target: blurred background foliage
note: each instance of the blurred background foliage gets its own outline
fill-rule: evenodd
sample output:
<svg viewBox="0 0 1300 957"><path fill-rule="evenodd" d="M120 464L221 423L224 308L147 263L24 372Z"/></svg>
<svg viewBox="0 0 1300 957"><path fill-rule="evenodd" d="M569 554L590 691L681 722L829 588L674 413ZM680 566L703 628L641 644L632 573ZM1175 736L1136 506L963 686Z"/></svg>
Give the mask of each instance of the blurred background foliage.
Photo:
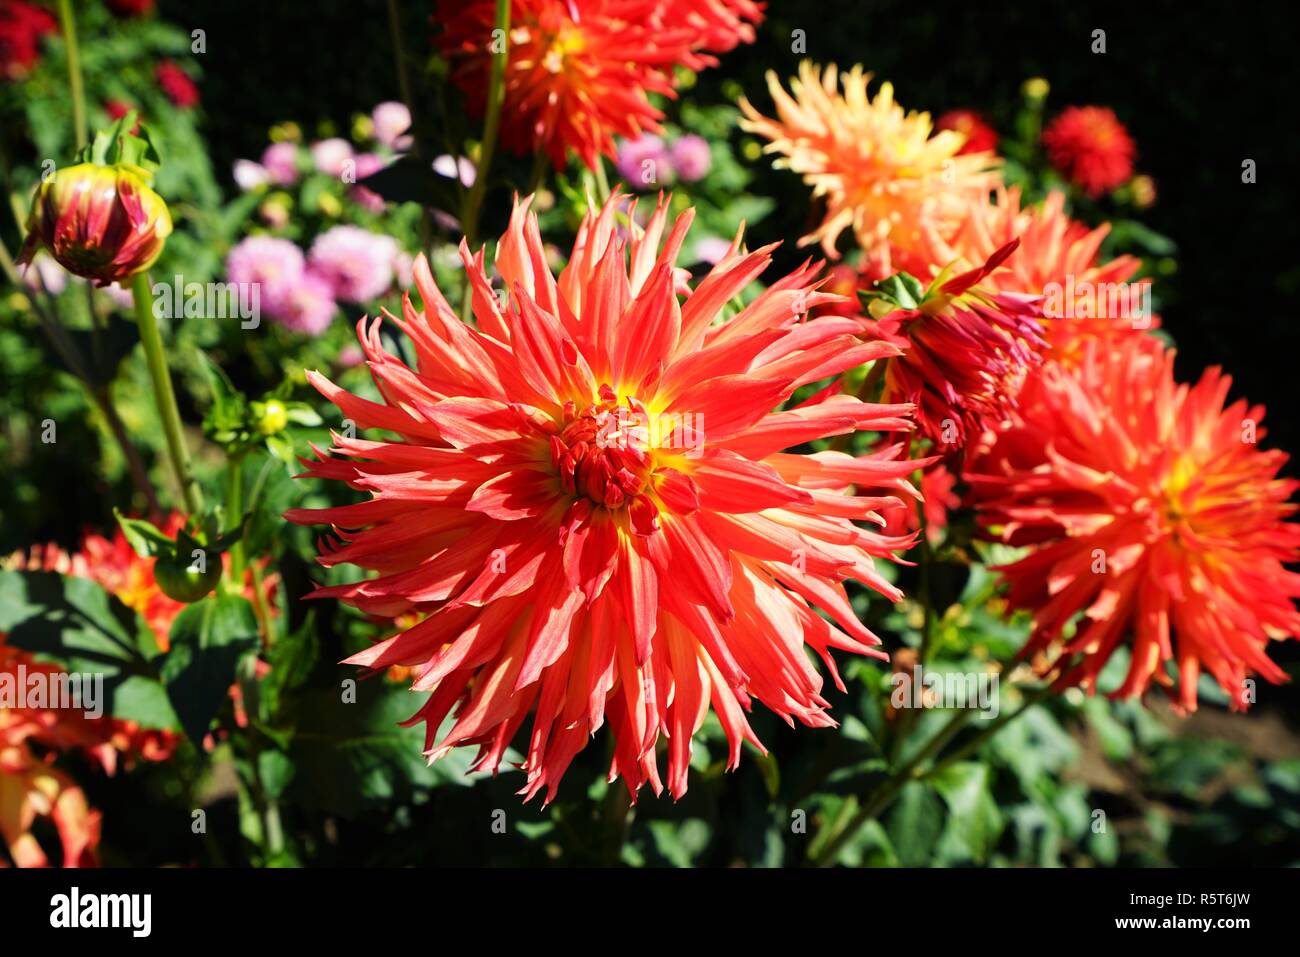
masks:
<svg viewBox="0 0 1300 957"><path fill-rule="evenodd" d="M282 578L283 635L272 662L275 680L249 708L255 735L114 777L77 775L104 816L104 863L461 864L797 865L816 855L826 825L849 820L889 766L948 720L942 712L901 713L890 706L889 667L861 660L844 665L845 694L829 689L839 731L792 730L759 708L752 720L770 755L747 748L738 771L725 774L726 741L711 715L697 744L691 789L680 803L647 795L631 809L622 786L606 787L602 738L579 755L551 807L518 803L519 774L467 775L468 753L425 766L421 731L396 726L416 707L404 687L381 676L359 682L357 706L338 707L339 659L371 643L381 626L338 604L298 602L314 581L343 580L314 566L314 531L280 522L284 508L342 502L336 490L291 480L292 467L259 450L244 469L249 495L262 482L254 533L272 549ZM1049 80L1048 117L1071 103L1112 106L1139 143L1138 170L1155 178L1158 202L1112 244L1144 255L1184 379L1213 363L1235 374L1235 391L1269 406L1269 444L1299 449L1292 353L1300 275L1295 163L1300 141L1285 95L1298 87L1297 60L1279 49L1278 24L1239 5L1215 14L1159 3L1146 13L1059 3L1007 6L832 0L809 6L775 0L755 46L735 51L666 106L672 132L697 132L711 140L713 171L688 191L705 233L726 239L746 219L751 247L803 234L809 221L807 190L793 174L772 170L734 125L737 95L767 104L763 73L793 74L792 30L805 30L808 58L866 66L891 82L910 109L977 108L1008 136L1025 106L1019 86L1032 75ZM841 852L842 863L867 865L1192 866L1300 864L1300 743L1296 686L1263 686L1249 715L1229 715L1221 692L1203 679L1199 713L1181 718L1154 692L1144 706L1066 693L1034 706L987 744L910 785ZM136 103L154 128L168 162L158 184L179 226L154 277L219 278L226 252L241 236L257 230L258 194L241 194L230 174L235 159L257 156L292 121L305 140L355 134L358 116L399 95L387 3L379 0L272 5L218 0L162 0L159 19L122 21L82 3L85 68L98 126L108 98ZM48 540L74 547L84 528L109 529L112 506L134 499L124 463L93 403L38 336L15 289L0 296L0 555ZM175 322L169 344L186 422L199 423L213 401L197 353L205 349L250 396L278 388L327 412L303 382L305 369L322 368L362 391L366 374L339 361L357 316L350 312L313 340L267 325L252 337L231 323ZM1011 657L1025 639L1026 621L1004 620L988 572L965 564L970 530L959 515L938 547L931 589L939 614L933 670L976 671ZM0 85L6 192L25 197L44 157L68 159L70 121L58 44L27 81ZM280 233L305 244L326 224L343 220L393 234L410 253L429 241L438 275L454 268L451 226L424 222L414 203L376 214L345 205L337 183L306 181L288 199L293 217ZM402 1L399 34L417 88L416 110L448 144L476 134L429 52L429 5ZM132 335L108 355L105 376L130 433L156 463L161 437ZM921 611L908 602L895 609L857 594L858 612L903 655L920 644ZM285 841L268 857L259 810L240 805L234 776L253 773L279 805ZM156 90L149 64L159 56L180 60L201 89L200 107L183 111ZM581 198L575 166L542 220L562 249ZM116 324L126 312L73 287L58 299L69 325L87 332L93 307ZM1074 211L1091 222L1138 218L1109 199ZM299 454L338 421L290 430ZM530 161L508 160L496 174L505 182L528 182ZM508 192L494 191L484 234L502 225ZM190 841L190 808L209 808L208 836ZM1018 675L1002 682L1002 714L1016 709ZM804 255L787 242L773 270L795 266ZM36 440L44 418L60 423L57 444ZM1285 645L1274 653L1294 677L1300 654ZM1107 30L1107 54L1089 52L1092 30ZM190 30L205 30L206 53L190 56ZM1244 158L1258 162L1258 184L1240 182ZM4 215L0 238L17 248L14 218ZM902 569L899 584L914 595L918 573ZM953 746L979 733L977 717Z"/></svg>

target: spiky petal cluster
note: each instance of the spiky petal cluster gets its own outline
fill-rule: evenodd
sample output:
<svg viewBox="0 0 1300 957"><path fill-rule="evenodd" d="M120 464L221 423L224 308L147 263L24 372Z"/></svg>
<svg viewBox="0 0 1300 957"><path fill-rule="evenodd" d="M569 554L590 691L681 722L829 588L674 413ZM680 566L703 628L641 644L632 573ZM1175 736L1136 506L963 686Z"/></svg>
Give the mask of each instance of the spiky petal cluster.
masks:
<svg viewBox="0 0 1300 957"><path fill-rule="evenodd" d="M722 52L754 37L751 23L761 12L743 0L693 0L685 3L662 0L512 0L500 135L502 144L522 156L543 149L558 169L564 167L570 149L591 169L602 155L615 158L614 136L636 139L642 132L660 133L661 111L650 102L650 93L674 97L673 70L678 65L697 70L715 61L703 51ZM444 26L437 39L441 49L453 62L453 80L467 93L472 111L483 114L492 55L497 48L494 34L495 0L438 0L436 20Z"/></svg>
<svg viewBox="0 0 1300 957"><path fill-rule="evenodd" d="M947 241L932 231L927 237L927 256L934 270L956 263L962 268L974 268L1018 237L1019 249L1005 261L1005 267L988 275L981 284L992 290L1057 299L1058 306L1045 305L1044 330L1050 356L1063 361L1077 359L1088 339L1132 336L1160 325L1154 315L1139 315L1135 305L1147 300L1139 283L1131 281L1142 264L1135 256L1123 255L1104 263L1098 262L1100 248L1110 230L1109 222L1092 229L1071 218L1065 210L1065 195L1053 190L1040 205L1023 207L1019 188L1000 189L971 202L959 231ZM1063 309L1056 294L1072 296Z"/></svg>
<svg viewBox="0 0 1300 957"><path fill-rule="evenodd" d="M1080 683L1092 691L1105 664L1122 645L1131 651L1127 677L1112 691L1116 697L1141 695L1151 682L1173 687L1167 664L1176 666L1178 704L1194 709L1201 670L1212 674L1238 709L1249 703L1244 681L1252 672L1278 682L1286 676L1265 654L1270 640L1300 633L1294 598L1300 594L1300 577L1283 567L1300 559L1300 525L1284 521L1297 507L1288 501L1299 482L1277 478L1286 455L1260 449L1262 408L1239 401L1225 406L1231 380L1212 368L1193 387L1174 383L1173 358L1153 337L1135 337L1118 344L1090 343L1079 366L1045 365L1010 426L968 475L985 525L1007 543L1030 546L1026 557L1000 570L1010 585L1010 605L1034 612L1033 631L1027 649L1045 673L1060 666L1059 687Z"/></svg>
<svg viewBox="0 0 1300 957"><path fill-rule="evenodd" d="M959 454L969 439L1005 418L1027 373L1038 360L1043 346L1040 321L1041 309L1034 297L994 292L983 287L984 281L1004 264L1017 248L1013 240L977 268L948 279L944 273L937 278L922 302L914 308L872 309L879 317L862 319L864 336L892 343L903 353L887 362L882 401L914 403L919 431L933 441L940 454Z"/></svg>
<svg viewBox="0 0 1300 957"><path fill-rule="evenodd" d="M1112 110L1103 107L1087 106L1066 108L1043 132L1043 143L1051 164L1089 196L1096 198L1120 186L1132 176L1136 147L1128 131Z"/></svg>
<svg viewBox="0 0 1300 957"><path fill-rule="evenodd" d="M568 266L554 279L528 201L516 206L496 259L508 306L493 293L483 259L462 245L477 330L457 320L421 259L414 270L423 312L407 298L399 325L415 346L417 370L382 349L378 322L359 329L381 401L366 401L313 374L312 382L358 426L396 433L389 441L335 436L333 453L310 464L310 473L371 493L370 500L340 508L290 511L293 522L333 524L343 542L324 549L322 564L352 563L379 573L372 579L317 590L375 614L428 613L421 623L349 660L370 668L414 667L414 689L432 694L413 720L424 720L431 759L468 744L481 749L476 766L494 769L531 712L523 794L553 793L571 760L606 722L615 738L610 780L622 776L633 795L644 783L661 790L655 745L667 740L667 787L676 796L686 791L691 740L711 705L727 734L733 767L745 740L758 744L744 714L756 699L790 722L830 726L820 677L805 652L812 648L834 671L830 648L876 655L877 638L856 620L842 583L850 577L895 600L899 594L872 565L910 542L858 528L911 489L899 446L856 458L840 452L789 454L788 447L856 429L906 430L909 407L868 405L831 387L777 412L797 389L898 350L889 344L859 342L855 319L806 316L827 300L808 264L774 284L730 316L728 303L767 268L771 247L746 253L739 242L691 289L675 263L694 213L688 209L669 227L665 203L628 237L616 220L618 195L582 223Z"/></svg>
<svg viewBox="0 0 1300 957"><path fill-rule="evenodd" d="M933 131L929 113L907 112L894 101L892 84L882 83L873 99L867 91L871 76L857 66L842 76L833 64L823 69L805 60L788 94L772 71L766 79L778 113L774 120L763 116L743 97L741 127L770 141L764 151L782 155L775 165L796 171L826 204L825 219L802 243L819 242L829 257L836 257L836 240L846 228L853 232L860 247L876 255L893 250L898 268L909 269L907 257L921 249L926 228L949 236L958 227L968 199L989 191L996 184L995 159L989 152L959 155L967 139L959 131Z"/></svg>
<svg viewBox="0 0 1300 957"><path fill-rule="evenodd" d="M651 21L664 29L674 30L684 28L691 30L694 34L693 46L706 53L721 54L729 52L742 43L752 43L755 39L755 28L763 19L764 4L748 0L678 0L658 4ZM700 65L713 65L713 57L702 56Z"/></svg>

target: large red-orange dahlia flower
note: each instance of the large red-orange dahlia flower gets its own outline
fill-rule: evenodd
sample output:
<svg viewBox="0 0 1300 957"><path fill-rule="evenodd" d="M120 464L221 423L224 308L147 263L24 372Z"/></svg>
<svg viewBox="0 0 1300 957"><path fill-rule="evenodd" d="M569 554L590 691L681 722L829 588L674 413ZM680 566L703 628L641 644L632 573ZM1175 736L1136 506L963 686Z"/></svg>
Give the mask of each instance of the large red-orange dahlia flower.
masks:
<svg viewBox="0 0 1300 957"><path fill-rule="evenodd" d="M674 67L700 69L715 62L708 52L724 52L753 38L753 24L761 18L761 8L747 0L693 0L687 3L664 0L512 0L500 137L503 145L521 156L543 149L558 169L564 166L571 148L588 168L595 168L601 155L615 158L614 136L635 138L645 131L658 132L663 114L650 102L649 93L674 96ZM442 25L437 44L453 64L453 80L466 92L473 112L483 115L493 50L495 0L439 0L435 20Z"/></svg>
<svg viewBox="0 0 1300 957"><path fill-rule="evenodd" d="M1067 108L1044 130L1042 140L1051 164L1088 195L1095 198L1120 186L1132 176L1136 147L1126 128L1111 109L1095 106Z"/></svg>
<svg viewBox="0 0 1300 957"><path fill-rule="evenodd" d="M293 522L330 522L344 541L325 549L322 564L350 563L378 572L377 578L317 590L379 615L429 612L420 624L349 659L363 667L415 667L414 689L432 693L413 720L424 720L431 759L462 745L479 746L477 766L494 769L531 712L523 793L552 796L568 764L606 721L615 740L610 779L621 776L634 796L644 782L661 791L655 744L667 739L667 786L675 797L686 791L691 738L712 705L729 739L732 767L746 739L760 747L744 715L755 698L790 722L829 727L821 679L804 649L819 653L839 684L829 649L879 655L877 638L854 617L842 582L852 578L894 600L900 595L872 565L911 543L860 528L912 490L899 446L856 458L840 452L789 454L788 447L856 429L906 430L908 406L867 405L831 386L776 412L799 389L896 350L890 344L858 342L854 319L806 316L828 299L808 265L778 281L733 315L727 304L768 266L770 247L746 253L739 242L692 289L674 264L694 214L689 209L669 227L664 203L626 239L616 220L617 196L582 224L567 267L553 279L528 200L517 205L496 257L507 304L491 288L483 256L460 250L473 288L474 329L457 320L421 259L414 272L424 311L406 300L398 325L413 341L419 366L413 370L382 349L378 322L359 326L381 402L362 400L313 373L314 384L360 427L386 429L395 439L334 438L334 454L310 463L310 475L345 481L372 498L346 507L288 512Z"/></svg>
<svg viewBox="0 0 1300 957"><path fill-rule="evenodd" d="M1095 692L1102 667L1123 642L1132 648L1127 676L1112 695L1139 696L1151 682L1174 688L1167 664L1177 666L1176 699L1182 708L1195 709L1201 670L1212 674L1238 709L1248 704L1244 682L1254 672L1276 682L1286 676L1265 654L1268 641L1300 632L1300 618L1293 601L1300 593L1300 577L1283 566L1300 558L1300 525L1284 521L1297 507L1288 500L1299 483L1276 476L1287 455L1259 449L1263 408L1240 401L1224 406L1231 380L1212 368L1193 387L1174 383L1173 356L1152 337L1134 337L1118 343L1091 342L1077 367L1050 362L1036 376L1012 424L966 475L986 526L1006 542L1031 548L1024 558L1002 569L1012 606L1034 612L1033 632L1026 650L1045 672L1061 667L1058 686L1081 684Z"/></svg>

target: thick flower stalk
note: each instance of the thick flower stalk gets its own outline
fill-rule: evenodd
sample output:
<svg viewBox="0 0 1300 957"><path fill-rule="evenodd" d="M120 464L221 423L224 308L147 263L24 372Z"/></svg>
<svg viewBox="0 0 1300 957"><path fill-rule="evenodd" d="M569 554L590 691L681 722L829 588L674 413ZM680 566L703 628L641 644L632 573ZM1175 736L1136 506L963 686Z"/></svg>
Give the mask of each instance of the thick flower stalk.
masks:
<svg viewBox="0 0 1300 957"><path fill-rule="evenodd" d="M1080 684L1095 692L1102 668L1121 646L1129 647L1128 676L1111 692L1117 697L1141 695L1152 682L1174 688L1167 664L1177 668L1176 702L1187 711L1196 708L1198 677L1208 671L1240 710L1253 700L1245 680L1255 672L1276 683L1286 676L1265 654L1269 641L1300 633L1295 597L1300 596L1300 577L1284 566L1300 559L1300 525L1284 520L1297 509L1289 500L1298 482L1277 477L1286 454L1261 450L1263 408L1240 401L1224 405L1232 380L1211 368L1194 387L1174 383L1172 354L1151 337L1133 337L1121 343L1091 342L1078 366L1047 363L1023 396L1016 417L966 475L986 529L1005 542L1030 548L1026 557L1002 569L1012 607L1033 611L1033 632L1025 651L1045 674L1060 667L1057 687Z"/></svg>
<svg viewBox="0 0 1300 957"><path fill-rule="evenodd" d="M333 524L340 541L323 548L322 565L351 563L378 573L373 578L315 591L387 617L426 612L424 621L348 660L368 668L413 667L413 688L431 695L412 720L425 722L430 759L467 744L480 748L476 767L494 769L530 714L523 794L552 796L571 760L606 723L615 739L610 778L622 777L633 796L644 783L661 791L656 745L666 739L668 788L675 797L686 791L692 737L711 706L727 734L732 768L746 739L761 748L744 714L756 699L791 723L833 725L808 648L822 657L838 685L831 649L881 657L878 639L857 620L842 583L851 578L895 601L901 596L873 565L912 543L858 527L913 492L898 445L859 458L838 452L788 454L789 447L857 429L906 431L910 406L869 405L830 386L784 407L799 389L898 350L888 343L858 341L854 319L807 317L807 311L836 298L818 291L812 266L788 274L734 313L728 304L768 267L770 247L746 253L739 242L692 288L675 261L694 215L690 209L669 225L663 203L642 227L621 227L618 194L582 224L566 269L553 278L529 201L517 204L496 256L504 300L491 286L482 254L460 249L473 290L474 329L458 321L421 258L414 271L423 311L406 298L402 318L388 317L412 340L419 366L413 370L382 348L378 321L358 326L381 402L366 401L312 373L311 381L359 427L385 429L394 439L335 438L331 453L310 464L309 473L371 494L369 500L338 508L292 510L291 521Z"/></svg>
<svg viewBox="0 0 1300 957"><path fill-rule="evenodd" d="M41 247L70 272L105 285L125 281L150 267L157 260L172 229L171 216L164 201L148 186L148 174L143 168L121 163L109 166L83 163L57 171L40 185L27 224L27 235L19 261L28 263Z"/></svg>
<svg viewBox="0 0 1300 957"><path fill-rule="evenodd" d="M659 133L663 113L651 103L650 94L675 97L673 72L677 65L696 70L715 62L707 51L721 52L753 39L752 23L762 15L753 4L738 0L679 3L650 0L511 0L509 38L494 37L495 0L439 0L436 19L442 28L436 41L453 66L452 78L467 94L472 112L483 114L490 66L499 43L508 43L500 133L502 145L521 156L543 150L558 170L566 164L571 149L587 167L595 169L601 155L615 159L615 136L634 138L644 131Z"/></svg>
<svg viewBox="0 0 1300 957"><path fill-rule="evenodd" d="M893 264L883 272L905 270L917 273L911 257L922 249L925 233L932 229L947 237L958 228L968 200L991 190L999 182L992 153L962 153L968 137L954 130L935 131L928 113L907 112L894 101L892 84L882 83L873 98L867 91L872 76L858 66L841 75L833 64L824 69L804 60L788 94L773 71L768 73L768 86L776 107L776 119L764 117L747 99L741 99L742 128L770 140L764 151L781 155L775 165L799 173L827 207L823 222L800 243L820 243L827 256L837 258L836 241L845 229L852 231L859 246L877 259Z"/></svg>

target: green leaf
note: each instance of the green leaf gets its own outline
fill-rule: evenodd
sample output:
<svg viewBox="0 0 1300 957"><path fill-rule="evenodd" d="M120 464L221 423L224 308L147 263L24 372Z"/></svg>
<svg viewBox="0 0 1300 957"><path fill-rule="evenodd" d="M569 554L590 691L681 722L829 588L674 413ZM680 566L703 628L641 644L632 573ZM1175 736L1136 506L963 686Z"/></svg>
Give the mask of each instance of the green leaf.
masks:
<svg viewBox="0 0 1300 957"><path fill-rule="evenodd" d="M153 558L163 555L172 555L175 550L175 542L153 524L145 520L129 518L123 515L118 509L114 507L114 515L127 540L137 555L143 558Z"/></svg>
<svg viewBox="0 0 1300 957"><path fill-rule="evenodd" d="M860 297L867 306L873 299L883 299L901 309L917 309L925 299L925 289L919 280L907 273L897 273L876 282L873 290L860 290Z"/></svg>
<svg viewBox="0 0 1300 957"><path fill-rule="evenodd" d="M139 123L137 133L130 132L137 124L137 112L132 110L105 129L96 132L94 140L81 151L79 158L81 162L91 162L105 166L123 164L137 167L150 176L161 167L161 158L145 124Z"/></svg>
<svg viewBox="0 0 1300 957"><path fill-rule="evenodd" d="M886 818L885 828L901 865L907 867L917 867L928 864L943 830L945 813L944 806L929 783L913 780L904 786Z"/></svg>
<svg viewBox="0 0 1300 957"><path fill-rule="evenodd" d="M248 410L247 400L243 393L236 389L222 368L206 353L200 351L201 365L212 393L213 403L203 418L204 433L218 443L228 445L245 438Z"/></svg>
<svg viewBox="0 0 1300 957"><path fill-rule="evenodd" d="M961 762L946 768L932 778L934 786L949 808L948 831L959 847L965 851L968 858L976 863L986 862L1002 833L1003 820L990 791L990 774L987 766L973 762Z"/></svg>
<svg viewBox="0 0 1300 957"><path fill-rule="evenodd" d="M159 654L153 632L141 617L91 580L43 572L0 571L0 633L7 633L8 643L74 673L103 675L104 714L139 722L146 727L173 728L177 722L150 667L150 660Z"/></svg>
<svg viewBox="0 0 1300 957"><path fill-rule="evenodd" d="M163 659L160 673L168 695L186 733L195 744L201 742L235 680L240 656L258 646L257 624L253 609L247 599L231 596L211 596L184 608L173 623L170 634L170 650Z"/></svg>
<svg viewBox="0 0 1300 957"><path fill-rule="evenodd" d="M294 696L291 710L298 722L289 751L297 770L288 797L299 805L352 818L368 807L391 807L411 800L415 794L439 782L473 784L462 772L473 758L472 749L460 749L430 767L423 756L424 726L402 727L398 723L412 716L422 699L378 676L368 680L356 680L354 701L345 701L341 687L313 689Z"/></svg>

